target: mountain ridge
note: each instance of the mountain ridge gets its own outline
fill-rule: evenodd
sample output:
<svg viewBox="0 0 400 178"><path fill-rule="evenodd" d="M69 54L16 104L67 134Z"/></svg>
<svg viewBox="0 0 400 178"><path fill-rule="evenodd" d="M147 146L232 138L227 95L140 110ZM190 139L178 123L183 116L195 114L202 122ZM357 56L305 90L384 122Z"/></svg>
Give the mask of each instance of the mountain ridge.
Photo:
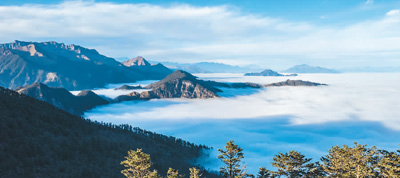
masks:
<svg viewBox="0 0 400 178"><path fill-rule="evenodd" d="M0 44L0 85L9 88L15 88L21 86L26 86L36 82L40 82L53 87L62 87L71 90L77 90L101 87L109 83L131 83L139 80L156 79L161 79L173 72L163 65L147 66L126 67L121 63L112 58L102 55L95 50L82 47L78 45L67 45L63 43L58 43L53 41L47 42L32 42L16 41L11 43Z"/></svg>
<svg viewBox="0 0 400 178"><path fill-rule="evenodd" d="M145 153L150 154L153 163L152 168L159 170L161 175L165 175L169 167L173 167L188 176L190 167L195 166L193 161L201 156L209 148L203 145L197 145L174 137L159 134L128 125L116 125L88 120L59 109L46 102L0 87L0 128L1 148L0 175L5 178L26 177L125 177L120 173L123 168L120 164L129 150L143 149ZM204 172L205 176L212 178L217 176Z"/></svg>
<svg viewBox="0 0 400 178"><path fill-rule="evenodd" d="M16 90L18 93L26 95L52 104L58 108L77 115L82 115L85 111L93 108L97 106L111 103L99 96L93 92L89 90L84 90L80 92L77 96L74 95L64 88L50 87L41 83L37 82L29 86L21 87L17 88Z"/></svg>
<svg viewBox="0 0 400 178"><path fill-rule="evenodd" d="M289 74L287 75L279 73L270 69L267 69L263 71L258 73L245 73L244 76L297 76L297 74Z"/></svg>
<svg viewBox="0 0 400 178"><path fill-rule="evenodd" d="M306 64L302 64L300 65L296 65L282 72L291 73L339 73L339 72L333 69L330 69L318 66L311 66Z"/></svg>

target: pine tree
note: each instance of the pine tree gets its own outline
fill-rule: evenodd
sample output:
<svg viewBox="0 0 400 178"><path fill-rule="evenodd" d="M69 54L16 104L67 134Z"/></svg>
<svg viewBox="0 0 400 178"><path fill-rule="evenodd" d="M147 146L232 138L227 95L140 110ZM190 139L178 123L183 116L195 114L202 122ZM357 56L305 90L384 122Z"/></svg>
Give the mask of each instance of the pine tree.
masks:
<svg viewBox="0 0 400 178"><path fill-rule="evenodd" d="M133 151L133 150L128 151L128 156L125 156L126 160L122 161L121 163L126 169L122 170L121 173L125 175L128 178L157 178L159 177L156 170L150 172L150 168L152 164L150 159L150 155L142 152L142 149L137 149L137 151Z"/></svg>
<svg viewBox="0 0 400 178"><path fill-rule="evenodd" d="M194 166L193 168L189 168L190 172L190 178L199 178L203 175L200 173L200 170L195 168Z"/></svg>
<svg viewBox="0 0 400 178"><path fill-rule="evenodd" d="M243 153L243 149L241 148L237 145L235 145L233 140L227 142L225 148L225 150L218 149L218 150L221 154L217 157L226 165L220 168L220 173L222 177L229 178L242 178L247 176L246 173L245 166L241 167L241 160L244 158Z"/></svg>
<svg viewBox="0 0 400 178"><path fill-rule="evenodd" d="M318 163L310 163L311 159L306 157L300 153L295 151L291 151L288 153L280 153L273 158L273 162L271 164L279 169L278 170L277 172L270 172L278 176L283 176L291 178L304 177L316 177L323 176L323 172L320 167Z"/></svg>
<svg viewBox="0 0 400 178"><path fill-rule="evenodd" d="M377 165L380 175L381 176L387 178L396 177L400 177L400 156L398 153L400 153L400 151L399 149L397 154L396 152L389 152L385 150L380 150L379 153L379 161Z"/></svg>
<svg viewBox="0 0 400 178"><path fill-rule="evenodd" d="M355 143L355 147L348 147L347 145L343 145L343 148L336 146L329 150L329 154L322 158L323 163L322 167L330 176L337 177L354 177L358 178L376 176L377 172L375 170L377 162L377 151L376 147L367 148L366 145L362 145Z"/></svg>
<svg viewBox="0 0 400 178"><path fill-rule="evenodd" d="M273 178L276 176L273 174L268 170L264 167L260 167L259 170L257 177L258 178Z"/></svg>
<svg viewBox="0 0 400 178"><path fill-rule="evenodd" d="M179 171L172 168L169 168L169 169L167 173L167 178L182 178L185 176L179 175Z"/></svg>

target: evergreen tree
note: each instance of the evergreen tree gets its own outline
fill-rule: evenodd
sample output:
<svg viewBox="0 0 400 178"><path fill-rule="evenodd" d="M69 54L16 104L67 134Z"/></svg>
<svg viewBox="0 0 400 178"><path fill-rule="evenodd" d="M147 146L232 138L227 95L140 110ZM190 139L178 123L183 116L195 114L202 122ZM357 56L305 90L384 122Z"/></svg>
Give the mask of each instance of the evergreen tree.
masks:
<svg viewBox="0 0 400 178"><path fill-rule="evenodd" d="M376 147L368 148L364 145L359 144L355 143L355 147L348 147L347 145L343 145L343 148L336 146L329 150L329 154L322 158L323 163L322 167L330 176L337 177L354 177L358 178L367 177L376 177L377 173L375 169L377 165L377 151Z"/></svg>
<svg viewBox="0 0 400 178"><path fill-rule="evenodd" d="M195 168L194 166L193 168L188 169L190 170L190 178L199 178L203 175L200 173L200 170Z"/></svg>
<svg viewBox="0 0 400 178"><path fill-rule="evenodd" d="M380 150L379 153L379 161L377 164L378 169L380 174L380 176L387 178L396 177L400 177L400 156L398 153L400 153L400 151L399 149L397 154L396 152L389 152L385 150Z"/></svg>
<svg viewBox="0 0 400 178"><path fill-rule="evenodd" d="M243 149L241 148L237 145L235 145L233 140L227 142L225 148L225 150L218 149L218 150L221 154L217 157L226 165L220 168L220 173L222 177L227 178L242 178L247 176L246 173L245 166L241 167L241 160L244 158L243 153Z"/></svg>
<svg viewBox="0 0 400 178"><path fill-rule="evenodd" d="M172 168L169 168L169 169L167 173L167 178L182 178L185 176L179 175L179 171Z"/></svg>
<svg viewBox="0 0 400 178"><path fill-rule="evenodd" d="M275 178L275 175L274 174L270 174L272 173L264 167L260 167L259 170L257 177L258 178Z"/></svg>
<svg viewBox="0 0 400 178"><path fill-rule="evenodd" d="M275 155L273 159L272 165L278 168L278 172L271 172L277 176L283 176L291 178L304 177L318 177L323 176L323 172L320 167L318 163L310 163L311 159L306 157L300 153L295 151L291 151L288 153L279 153L279 155Z"/></svg>
<svg viewBox="0 0 400 178"><path fill-rule="evenodd" d="M133 151L133 150L128 151L128 156L125 156L126 160L122 161L121 163L126 169L122 170L121 173L123 174L128 178L157 178L159 177L156 170L150 172L150 168L152 164L150 159L150 155L145 153L143 153L141 149L137 149L137 151Z"/></svg>

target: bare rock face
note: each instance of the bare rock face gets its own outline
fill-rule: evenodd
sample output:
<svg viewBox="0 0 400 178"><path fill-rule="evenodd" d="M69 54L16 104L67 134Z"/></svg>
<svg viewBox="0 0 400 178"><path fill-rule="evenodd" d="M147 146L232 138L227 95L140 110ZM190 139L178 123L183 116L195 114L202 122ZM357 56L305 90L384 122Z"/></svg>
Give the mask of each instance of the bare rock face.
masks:
<svg viewBox="0 0 400 178"><path fill-rule="evenodd" d="M154 99L161 98L153 92L151 91L145 91L140 94L140 99Z"/></svg>
<svg viewBox="0 0 400 178"><path fill-rule="evenodd" d="M40 82L52 87L61 87L70 90L80 90L90 88L102 87L106 84L111 83L130 83L139 80L158 80L163 78L172 73L172 71L162 65L152 65L143 59L137 61L137 66L128 67L113 59L100 54L96 50L86 48L76 45L67 45L62 43L52 42L32 42L16 41L11 43L0 44L0 86L14 89L17 87L30 85L36 82Z"/></svg>
<svg viewBox="0 0 400 178"><path fill-rule="evenodd" d="M215 93L222 91L210 85L206 82L198 79L189 73L184 71L178 70L168 76L164 79L158 82L151 84L145 88L150 88L153 90L141 93L141 98L151 98L155 97L160 98L214 98L219 96Z"/></svg>
<svg viewBox="0 0 400 178"><path fill-rule="evenodd" d="M141 95L140 93L133 91L135 92L132 92L126 95L121 95L115 98L114 101L115 102L130 101L135 100L139 100Z"/></svg>
<svg viewBox="0 0 400 178"><path fill-rule="evenodd" d="M122 62L122 64L128 68L128 69L137 71L144 75L148 78L157 79L162 79L166 77L168 75L172 73L172 71L163 65L161 64L157 64L153 65L149 63L146 59L140 56L139 56L132 59Z"/></svg>
<svg viewBox="0 0 400 178"><path fill-rule="evenodd" d="M141 56L139 56L134 58L133 58L129 60L122 62L122 64L128 67L135 66L150 66L152 65Z"/></svg>

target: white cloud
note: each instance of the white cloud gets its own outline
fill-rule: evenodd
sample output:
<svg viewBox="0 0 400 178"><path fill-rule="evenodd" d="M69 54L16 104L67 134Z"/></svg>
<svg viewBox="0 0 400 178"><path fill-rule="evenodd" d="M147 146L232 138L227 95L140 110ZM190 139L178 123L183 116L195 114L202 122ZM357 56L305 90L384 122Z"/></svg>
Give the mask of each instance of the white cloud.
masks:
<svg viewBox="0 0 400 178"><path fill-rule="evenodd" d="M232 139L244 149L245 157L250 173L257 173L259 167L264 166L272 168L269 164L275 154L292 150L299 151L309 157L314 158L313 161L318 161L321 156L325 155L331 146L344 144L351 145L355 141L363 144L376 145L379 149L398 150L400 123L400 96L399 73L374 74L366 73L354 73L352 74L309 74L289 78L294 79L300 79L329 84L329 86L317 87L283 87L269 88L250 95L227 98L200 100L185 100L181 99L165 100L152 100L144 102L126 102L97 108L87 113L88 117L94 120L116 123L127 123L160 133L175 136L196 143L214 147L214 151L211 156L212 161L207 168L217 169L219 162L216 158L216 150L223 147L225 142ZM286 80L288 77L245 77L239 74L203 74L198 77L229 82L245 82L268 83Z"/></svg>
<svg viewBox="0 0 400 178"><path fill-rule="evenodd" d="M400 10L398 9L394 10L392 10L386 13L387 16L395 16L398 15L396 16L400 15Z"/></svg>
<svg viewBox="0 0 400 178"><path fill-rule="evenodd" d="M199 61L208 60L242 61L246 59L255 63L271 64L285 61L291 65L302 62L301 59L311 59L311 63L319 64L358 65L367 63L373 65L395 65L392 61L400 56L400 47L398 43L400 36L398 10L392 10L378 19L360 22L350 25L340 27L320 26L305 22L294 22L282 19L252 14L245 14L226 6L218 6L200 7L182 4L170 6L162 6L147 4L127 4L101 3L81 1L68 1L57 5L40 5L0 6L0 32L1 42L8 42L16 39L25 40L33 40L42 39L49 40L60 39L74 43L76 41L113 57L142 55L154 60L182 61L187 60Z"/></svg>
<svg viewBox="0 0 400 178"><path fill-rule="evenodd" d="M115 107L122 108L127 108L122 112L103 114L102 108L89 113L89 117L99 121L105 118L113 118L117 120L124 120L129 121L133 118L150 119L187 119L233 119L262 118L278 116L289 116L291 123L296 124L315 124L342 121L371 121L378 122L392 129L400 130L400 113L397 109L400 100L400 96L398 92L400 88L396 81L400 78L400 74L377 74L373 75L361 74L348 74L314 75L303 75L296 78L306 80L324 83L328 83L330 86L316 87L286 87L268 88L257 93L247 96L239 96L232 98L227 98L200 100L170 100L172 103L162 107L152 107L152 105L163 101L153 101L145 105L146 109L142 110L140 105L121 104ZM231 76L223 81L234 82L240 82L249 81L261 83L267 83L284 80L288 77L280 77L276 78L266 77L243 77ZM209 75L206 79L210 79Z"/></svg>
<svg viewBox="0 0 400 178"><path fill-rule="evenodd" d="M364 3L367 5L370 5L374 3L374 0L368 0Z"/></svg>

